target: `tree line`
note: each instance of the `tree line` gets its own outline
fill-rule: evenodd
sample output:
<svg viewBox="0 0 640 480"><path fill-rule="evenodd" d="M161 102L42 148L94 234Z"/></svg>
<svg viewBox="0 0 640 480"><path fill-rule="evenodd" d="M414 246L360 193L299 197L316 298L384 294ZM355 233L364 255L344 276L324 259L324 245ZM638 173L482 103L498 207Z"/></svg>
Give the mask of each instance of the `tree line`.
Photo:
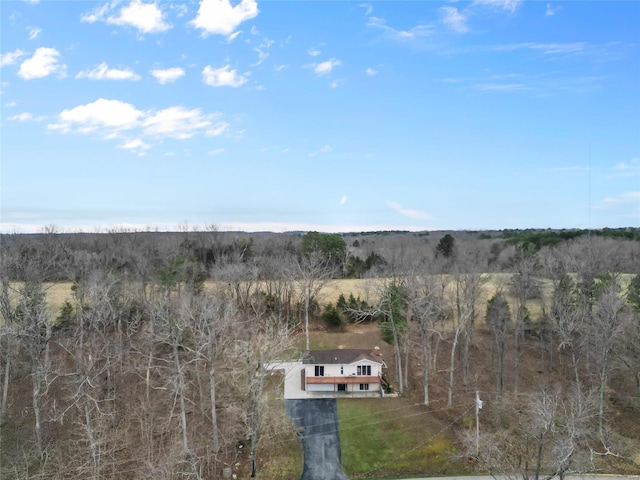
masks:
<svg viewBox="0 0 640 480"><path fill-rule="evenodd" d="M518 434L522 441L516 445L497 429L483 440L490 447L476 457L482 468L504 472L535 452L538 461L526 468L539 474L543 466L553 465L558 476L584 462L584 456L614 453L606 410L612 372L627 370L640 396L640 241L584 235L542 248L528 241L514 244L477 235L444 234L440 237L398 232L383 235L287 234L241 234L218 232L213 226L206 231L162 233L114 231L101 234L63 234L50 227L39 235L3 235L0 241L0 353L2 381L1 430L3 478L219 478L228 465L247 464L252 476L271 465L259 456L262 438L292 438L292 427L267 393L269 377L263 369L270 361L296 357L295 340L303 335L308 350L311 325L321 317L321 290L331 280L353 277L367 279L367 298L348 297L331 306L340 323L379 322L382 339L392 347L391 382L402 395L416 395L428 407L445 349L447 402L450 407L457 390L473 389L480 333L486 332L490 341L496 405L514 404L513 394L531 390L519 380L520 363L532 345L544 354L544 367L550 376L568 370L571 382L533 392L520 410L530 412L529 427ZM47 295L52 282L70 281L72 297L53 312ZM535 317L529 309L534 302L541 307Z"/></svg>

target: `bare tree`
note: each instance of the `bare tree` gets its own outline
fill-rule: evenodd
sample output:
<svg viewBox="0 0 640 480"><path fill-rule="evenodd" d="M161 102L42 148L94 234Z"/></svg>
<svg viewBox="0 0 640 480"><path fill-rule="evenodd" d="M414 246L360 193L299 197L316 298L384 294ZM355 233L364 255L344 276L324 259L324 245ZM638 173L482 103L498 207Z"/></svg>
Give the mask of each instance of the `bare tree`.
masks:
<svg viewBox="0 0 640 480"><path fill-rule="evenodd" d="M555 334L558 340L558 349L562 351L570 347L572 362L576 384L580 384L579 368L577 351L578 347L578 337L581 326L580 314L577 303L573 281L570 276L566 275L556 281L554 281L555 285L552 293L551 306L549 315L552 323L552 330Z"/></svg>
<svg viewBox="0 0 640 480"><path fill-rule="evenodd" d="M524 243L516 248L516 253L511 262L514 272L511 282L511 289L516 299L516 304L514 338L514 392L518 392L519 364L521 343L524 339L525 322L528 318L527 301L538 288L534 275L539 266L537 256L533 248L533 245Z"/></svg>
<svg viewBox="0 0 640 480"><path fill-rule="evenodd" d="M246 401L241 409L245 412L246 425L248 437L251 441L251 477L255 477L257 473L257 451L260 441L260 431L263 426L262 420L267 414L269 407L265 394L265 382L267 375L267 367L270 362L286 360L287 350L290 356L293 343L292 338L283 319L271 316L251 317L251 328L245 328L239 324L233 354L230 358L238 372L239 378L246 378L245 386L242 390L245 394Z"/></svg>
<svg viewBox="0 0 640 480"><path fill-rule="evenodd" d="M377 305L369 309L357 313L364 318L379 318L381 323L381 332L383 340L393 345L399 393L404 393L405 387L403 373L402 358L400 345L407 326L407 301L406 280L402 278L388 278L376 280L373 285L375 292L374 294L377 299Z"/></svg>
<svg viewBox="0 0 640 480"><path fill-rule="evenodd" d="M52 334L51 323L46 308L45 293L40 282L30 281L24 284L19 293L15 316L17 321L16 332L17 338L29 358L32 388L32 406L34 417L34 428L36 449L40 462L44 462L46 458L45 440L43 430L43 422L42 401L47 392L48 384L48 375L50 371L49 344Z"/></svg>
<svg viewBox="0 0 640 480"><path fill-rule="evenodd" d="M170 380L170 388L178 405L179 411L179 419L182 442L182 451L186 454L190 451L189 447L186 404L187 390L187 379L186 368L182 344L187 332L187 326L184 322L184 318L176 310L175 301L166 293L155 300L152 304L152 320L155 324L154 333L162 345L168 347L170 360L166 363L172 373Z"/></svg>
<svg viewBox="0 0 640 480"><path fill-rule="evenodd" d="M539 391L526 396L512 397L510 402L501 402L496 413L500 418L500 425L484 433L481 437L482 448L476 453L476 439L468 433L463 440L466 446L466 452L477 458L480 469L500 478L542 479L550 480L556 477L562 479L567 472L584 473L593 470L592 455L592 444L594 440L595 407L589 392L584 392L580 386L575 385L566 390L556 387L543 386Z"/></svg>
<svg viewBox="0 0 640 480"><path fill-rule="evenodd" d="M193 333L194 341L193 350L198 359L203 360L208 370L210 412L212 428L211 439L214 453L219 453L221 444L218 426L216 386L218 381L216 365L227 346L233 338L229 333L237 319L237 310L235 305L221 298L214 298L203 295L199 295L184 299L181 307L180 314L183 318L183 323Z"/></svg>
<svg viewBox="0 0 640 480"><path fill-rule="evenodd" d="M474 327L477 316L476 307L476 303L481 293L482 285L483 280L480 273L469 272L455 275L455 284L456 292L455 296L457 317L454 326L453 338L450 355L449 381L448 394L448 407L452 408L454 378L455 356L456 349L460 335L464 334L465 341L463 359L463 367L464 383L466 383L469 355L469 350L472 339Z"/></svg>
<svg viewBox="0 0 640 480"><path fill-rule="evenodd" d="M593 317L593 332L595 343L595 349L597 353L597 363L599 382L598 407L598 430L602 436L603 431L605 392L607 383L612 352L624 331L627 318L622 311L626 301L626 294L622 292L618 279L614 277L609 277L602 281L595 304L595 313Z"/></svg>
<svg viewBox="0 0 640 480"><path fill-rule="evenodd" d="M313 302L317 300L321 290L333 276L335 272L334 266L319 252L314 251L299 257L293 266L291 273L295 287L304 305L304 316L305 328L306 350L310 350L309 321L310 312Z"/></svg>
<svg viewBox="0 0 640 480"><path fill-rule="evenodd" d="M417 342L420 347L423 367L423 405L429 405L429 386L432 361L432 345L434 335L441 335L438 325L446 315L447 309L444 295L446 280L438 282L438 279L447 279L443 276L441 277L429 275L423 276L412 276L407 279L407 302L410 306L412 323L417 326Z"/></svg>
<svg viewBox="0 0 640 480"><path fill-rule="evenodd" d="M493 342L493 349L496 356L498 365L497 372L497 389L498 395L502 395L504 388L504 365L505 347L506 339L510 329L511 317L509 305L503 293L499 291L488 301L485 319L491 331Z"/></svg>

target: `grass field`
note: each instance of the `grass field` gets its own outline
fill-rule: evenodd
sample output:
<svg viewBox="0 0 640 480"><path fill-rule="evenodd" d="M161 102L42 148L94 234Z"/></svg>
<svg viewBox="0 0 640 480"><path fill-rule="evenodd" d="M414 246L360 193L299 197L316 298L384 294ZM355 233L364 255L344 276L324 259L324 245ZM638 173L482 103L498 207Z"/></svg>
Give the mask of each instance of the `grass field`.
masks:
<svg viewBox="0 0 640 480"><path fill-rule="evenodd" d="M338 406L343 467L346 474L352 478L379 478L399 472L432 475L458 473L462 470L462 466L453 456L455 450L446 427L430 418L430 411L423 406L411 404L407 399L397 398L363 398L361 399L339 399Z"/></svg>
<svg viewBox="0 0 640 480"><path fill-rule="evenodd" d="M318 300L321 305L336 302L341 293L347 297L351 294L374 304L376 300L376 290L380 288L380 279L340 279L327 282L321 291ZM56 283L48 283L44 285L47 295L49 310L52 316L56 316L65 300L72 300L72 282L60 282ZM503 273L484 274L483 294L478 301L479 312L483 312L487 301L499 288L507 291L511 274ZM543 298L528 301L527 306L533 319L539 318L543 310L543 299L549 299L551 293L552 285L550 280L542 280L542 286ZM622 286L626 289L633 275L625 274L620 277ZM207 289L212 290L213 282L209 281L205 284ZM453 282L449 286L450 294L453 295ZM315 348L325 348L319 346Z"/></svg>

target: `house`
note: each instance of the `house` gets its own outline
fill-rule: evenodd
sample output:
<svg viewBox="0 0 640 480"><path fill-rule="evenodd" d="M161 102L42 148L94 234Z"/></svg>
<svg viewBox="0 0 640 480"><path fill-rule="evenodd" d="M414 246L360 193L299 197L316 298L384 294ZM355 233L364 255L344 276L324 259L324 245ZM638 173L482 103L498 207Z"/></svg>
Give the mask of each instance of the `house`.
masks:
<svg viewBox="0 0 640 480"><path fill-rule="evenodd" d="M308 398L318 398L342 396L383 396L385 383L382 374L382 368L386 367L381 354L379 346L372 350L364 349L349 349L311 350L304 353L300 373L300 389L306 392Z"/></svg>

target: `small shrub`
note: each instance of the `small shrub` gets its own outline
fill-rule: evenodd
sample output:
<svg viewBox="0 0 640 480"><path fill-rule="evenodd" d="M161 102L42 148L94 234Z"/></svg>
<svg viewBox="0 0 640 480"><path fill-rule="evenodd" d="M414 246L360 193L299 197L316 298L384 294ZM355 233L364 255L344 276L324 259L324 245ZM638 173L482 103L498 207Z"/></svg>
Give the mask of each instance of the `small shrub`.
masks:
<svg viewBox="0 0 640 480"><path fill-rule="evenodd" d="M328 326L334 327L338 327L342 328L344 324L343 317L341 313L336 306L329 302L325 307L322 317L325 322Z"/></svg>

